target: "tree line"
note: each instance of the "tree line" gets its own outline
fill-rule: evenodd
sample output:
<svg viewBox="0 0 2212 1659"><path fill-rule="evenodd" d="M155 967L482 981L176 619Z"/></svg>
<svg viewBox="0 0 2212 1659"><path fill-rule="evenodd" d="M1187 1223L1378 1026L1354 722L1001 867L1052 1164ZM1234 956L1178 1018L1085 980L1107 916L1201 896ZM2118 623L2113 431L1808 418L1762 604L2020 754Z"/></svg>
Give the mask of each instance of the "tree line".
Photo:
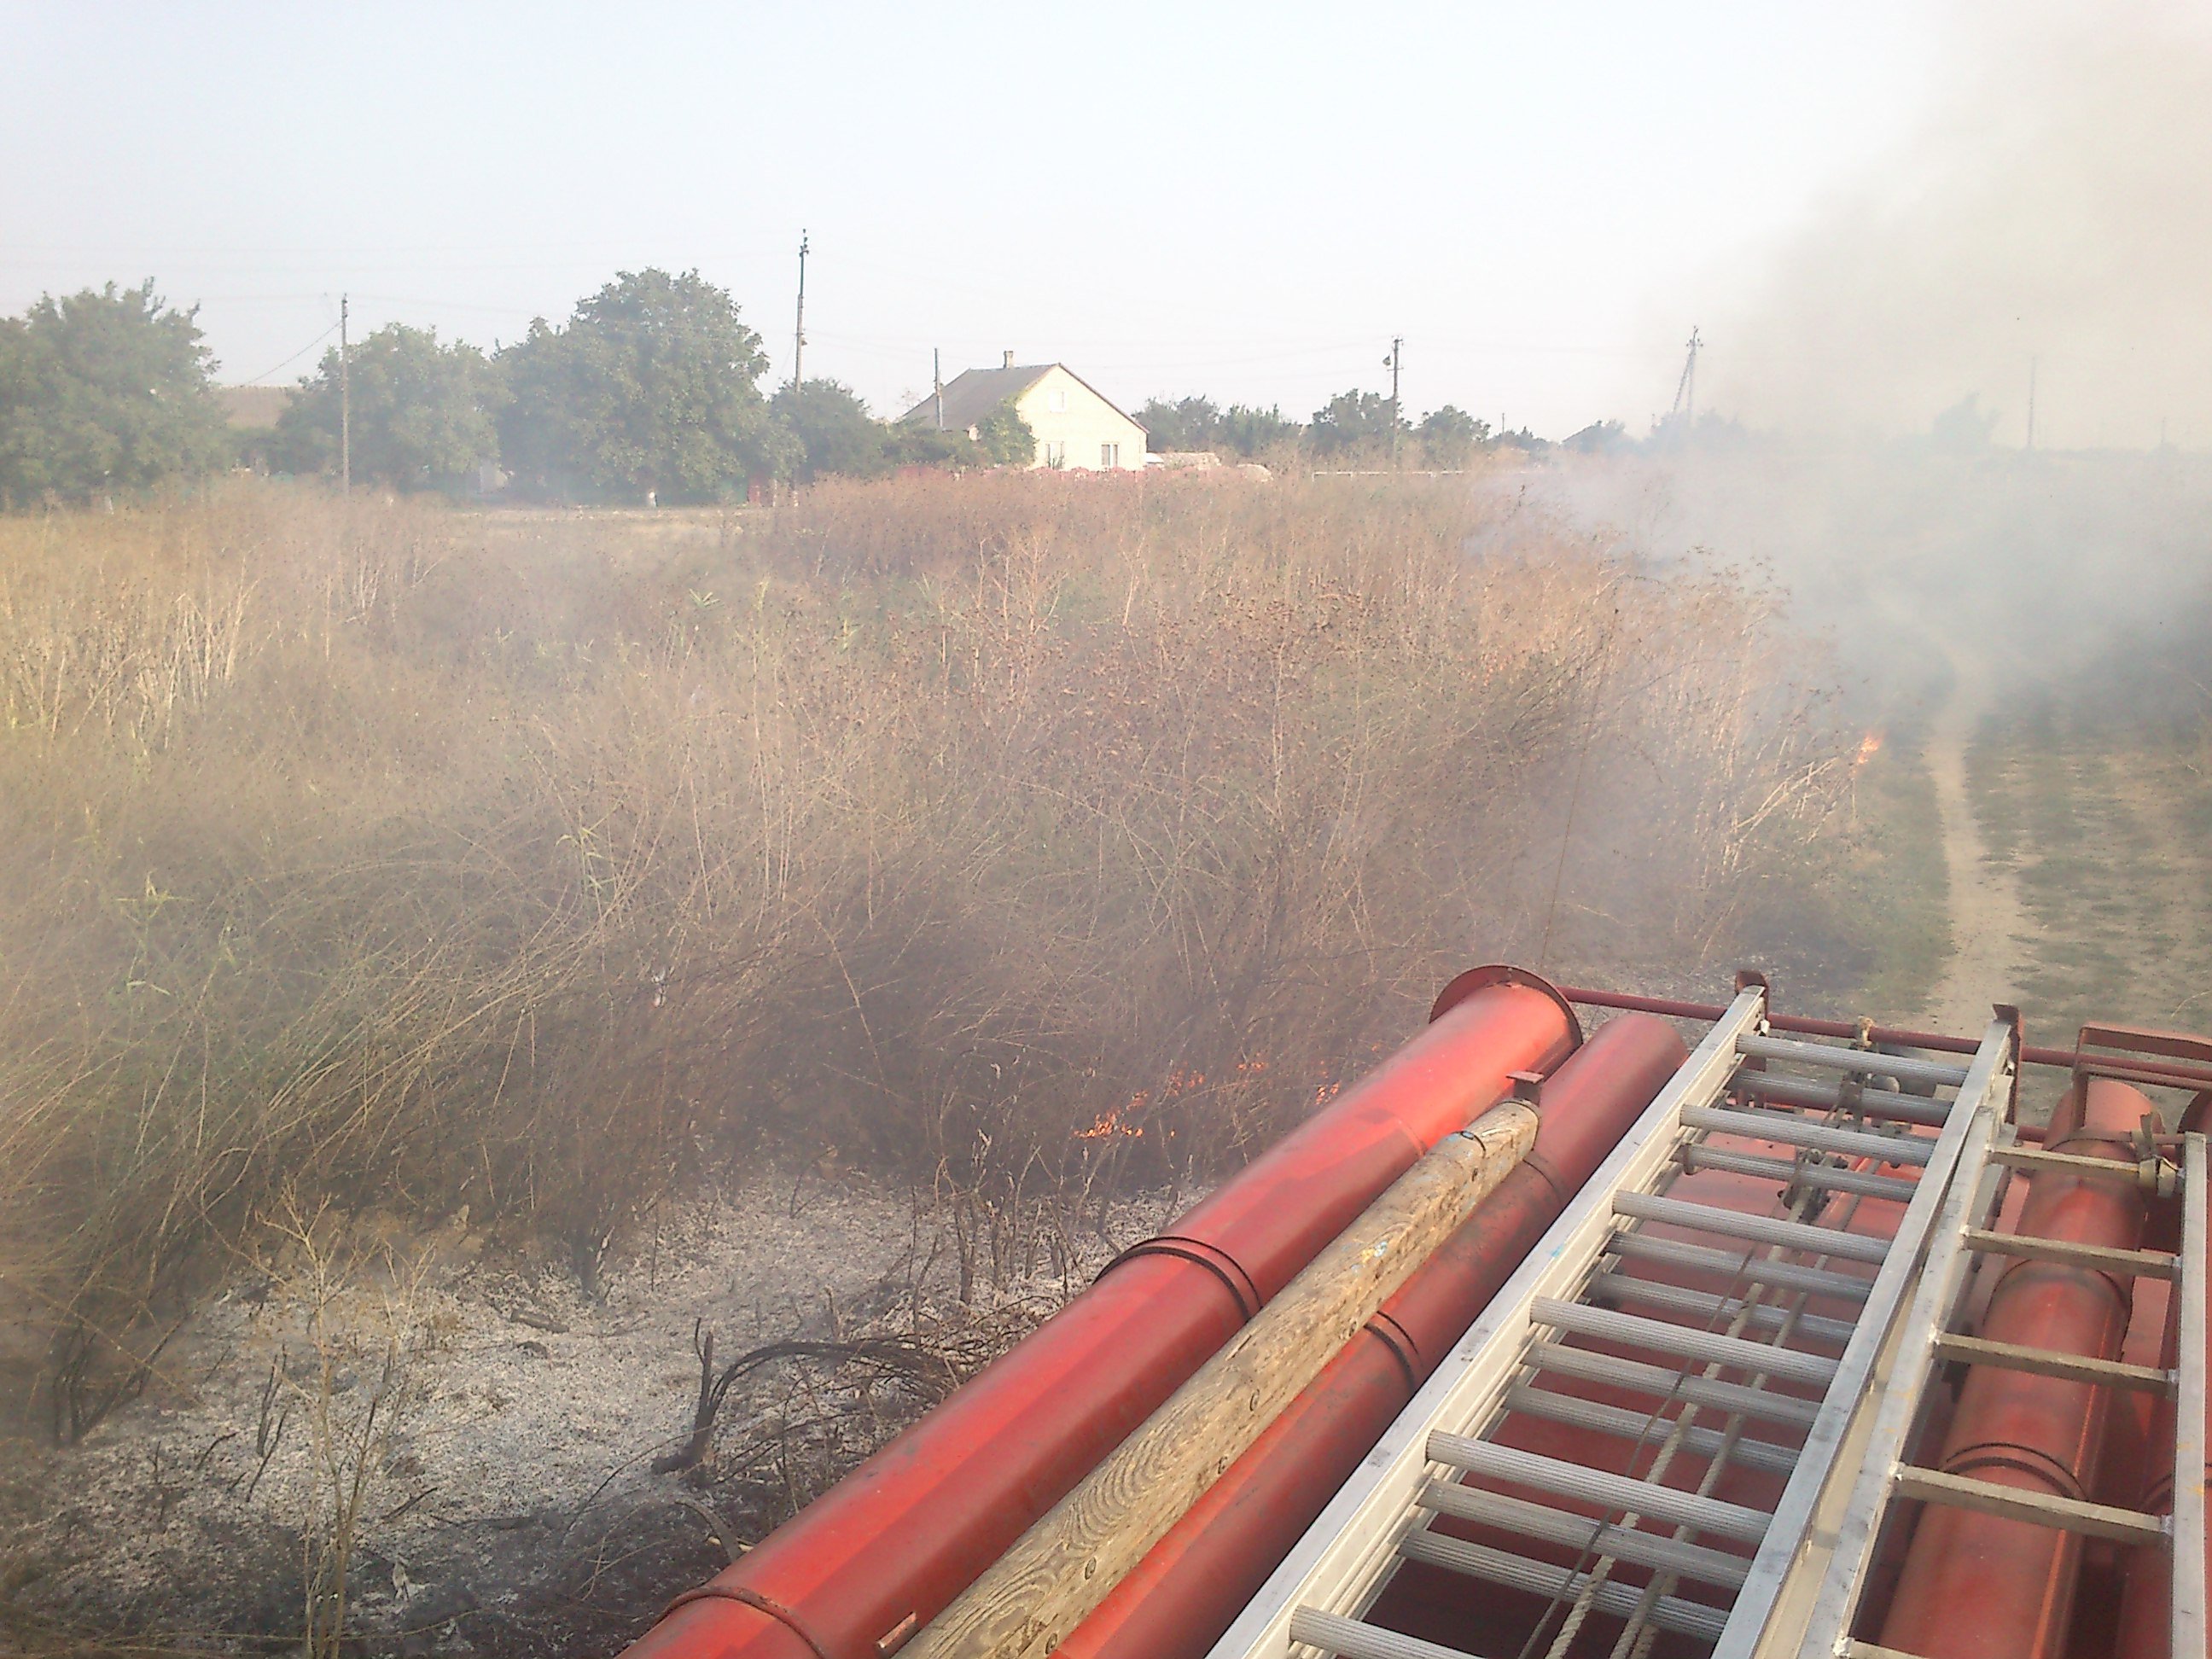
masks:
<svg viewBox="0 0 2212 1659"><path fill-rule="evenodd" d="M757 480L805 480L826 473L873 477L902 467L1024 465L1034 457L1034 434L1011 409L987 420L974 435L878 422L850 388L826 378L763 392L769 357L732 296L696 273L622 272L557 325L537 319L521 339L490 352L403 324L386 325L341 352L333 345L297 386L273 430L231 428L212 376L216 366L191 310L167 307L149 283L43 299L21 316L0 319L0 506L115 495L248 463L283 473L337 475L343 428L352 478L399 489L464 487L495 465L524 493L556 499L711 500L741 493Z"/></svg>
<svg viewBox="0 0 2212 1659"><path fill-rule="evenodd" d="M904 467L1027 465L1036 458L1035 434L1010 404L968 433L878 421L851 388L828 378L762 391L769 357L730 294L698 276L651 269L619 274L557 324L536 319L522 338L488 353L428 329L391 323L341 352L333 345L297 386L273 429L234 429L227 420L194 310L167 307L150 282L43 299L21 316L0 319L0 507L131 493L243 464L289 474L337 475L344 428L352 478L396 489L471 488L492 467L520 494L548 499L674 501L726 499L763 480L805 482L823 475L878 476ZM1355 389L1338 394L1302 423L1272 408L1156 396L1136 413L1154 452L1212 451L1235 459L1289 455L1322 463L1460 467L1486 446L1547 447L1527 432L1503 433L1449 404L1411 422L1388 397ZM1569 439L1571 447L1609 447L1620 438L1615 423Z"/></svg>

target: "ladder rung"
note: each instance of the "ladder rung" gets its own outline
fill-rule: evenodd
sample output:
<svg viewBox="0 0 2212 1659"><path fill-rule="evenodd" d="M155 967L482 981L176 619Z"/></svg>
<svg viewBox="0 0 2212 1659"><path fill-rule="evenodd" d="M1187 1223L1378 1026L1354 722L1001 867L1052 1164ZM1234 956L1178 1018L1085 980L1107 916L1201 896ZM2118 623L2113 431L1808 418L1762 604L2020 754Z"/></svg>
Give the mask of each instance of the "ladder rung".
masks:
<svg viewBox="0 0 2212 1659"><path fill-rule="evenodd" d="M1683 1574L1702 1582L1732 1589L1742 1584L1751 1565L1747 1558L1474 1487L1434 1479L1426 1484L1417 1501L1423 1508L1605 1558Z"/></svg>
<svg viewBox="0 0 2212 1659"><path fill-rule="evenodd" d="M2165 1252L2128 1249L1971 1228L1965 1234L1966 1247L1977 1252L2005 1255L2140 1277L2173 1279L2176 1257Z"/></svg>
<svg viewBox="0 0 2212 1659"><path fill-rule="evenodd" d="M1798 1454L1789 1447L1748 1437L1738 1437L1731 1447L1722 1431L1703 1426L1683 1426L1674 1419L1517 1383L1508 1389L1504 1401L1509 1410L1644 1443L1662 1442L1679 1435L1681 1443L1693 1455L1709 1461L1726 1450L1729 1461L1753 1469L1785 1474L1794 1469Z"/></svg>
<svg viewBox="0 0 2212 1659"><path fill-rule="evenodd" d="M1322 1610L1301 1607L1293 1611L1288 1633L1291 1644L1310 1646L1343 1659L1475 1659L1465 1652Z"/></svg>
<svg viewBox="0 0 2212 1659"><path fill-rule="evenodd" d="M1662 1366L1540 1340L1529 1347L1528 1361L1542 1371L1706 1407L1802 1428L1809 1428L1817 1415L1820 1402L1749 1386L1686 1375Z"/></svg>
<svg viewBox="0 0 2212 1659"><path fill-rule="evenodd" d="M1815 1255L1876 1264L1887 1259L1889 1241L1778 1218L1751 1215L1680 1200L1624 1192L1613 1197L1613 1208L1616 1214Z"/></svg>
<svg viewBox="0 0 2212 1659"><path fill-rule="evenodd" d="M2161 1368L2130 1364L1960 1335L1938 1334L1933 1346L1941 1358L2061 1379L2171 1395L2176 1393L2176 1374Z"/></svg>
<svg viewBox="0 0 2212 1659"><path fill-rule="evenodd" d="M1837 1362L1826 1357L1662 1321L1540 1297L1531 1304L1532 1318L1565 1331L1660 1352L1680 1355L1737 1368L1748 1372L1826 1387L1838 1370Z"/></svg>
<svg viewBox="0 0 2212 1659"><path fill-rule="evenodd" d="M1869 1075L1891 1077L1903 1083L1956 1087L1965 1083L1966 1068L1911 1056L1889 1055L1854 1048L1748 1035L1737 1039L1738 1052L1749 1058L1784 1061Z"/></svg>
<svg viewBox="0 0 2212 1659"><path fill-rule="evenodd" d="M1946 1122L1952 1105L1924 1097L1902 1094L1879 1088L1863 1088L1846 1097L1844 1083L1742 1070L1731 1082L1735 1093L1781 1104L1827 1110L1850 1110L1874 1118L1939 1127Z"/></svg>
<svg viewBox="0 0 2212 1659"><path fill-rule="evenodd" d="M1763 1538L1771 1518L1766 1513L1715 1498L1464 1436L1431 1431L1426 1443L1427 1455L1433 1461L1488 1478L1533 1487L1559 1496L1594 1503L1606 1510L1627 1511L1756 1544Z"/></svg>
<svg viewBox="0 0 2212 1659"><path fill-rule="evenodd" d="M1547 1598L1571 1602L1580 1601L1589 1583L1589 1575L1426 1531L1416 1531L1401 1542L1401 1553L1406 1557ZM1660 1595L1648 1610L1649 1623L1711 1643L1717 1640L1725 1625L1726 1611L1674 1596ZM1599 1584L1590 1597L1595 1610L1615 1619L1632 1618L1642 1604L1644 1591L1640 1588L1608 1580ZM1364 1659L1344 1650L1344 1659ZM1428 1659L1407 1650L1407 1659Z"/></svg>
<svg viewBox="0 0 2212 1659"><path fill-rule="evenodd" d="M1775 1332L1788 1327L1813 1340L1841 1345L1847 1342L1856 1328L1852 1322L1800 1313L1792 1322L1790 1310L1776 1304L1753 1304L1608 1270L1593 1277L1590 1291L1613 1302L1633 1302L1700 1318L1732 1323L1739 1316L1747 1316L1750 1328Z"/></svg>
<svg viewBox="0 0 2212 1659"><path fill-rule="evenodd" d="M1817 1122L1793 1112L1692 1107L1681 1111L1682 1122L1694 1128L1852 1156L1870 1158L1891 1164L1923 1166L1931 1156L1935 1143L1926 1138L1840 1127Z"/></svg>
<svg viewBox="0 0 2212 1659"><path fill-rule="evenodd" d="M1690 1170L1710 1170L1778 1181L1785 1184L1849 1193L1908 1204L1917 1190L1917 1181L1818 1163L1808 1163L1721 1151L1700 1142L1690 1142L1680 1149L1681 1162Z"/></svg>
<svg viewBox="0 0 2212 1659"><path fill-rule="evenodd" d="M1870 1280L1846 1274L1638 1233L1615 1233L1606 1244L1607 1251L1624 1257L1650 1261L1692 1270L1712 1272L1728 1278L1806 1291L1819 1296L1863 1304L1870 1290Z"/></svg>
<svg viewBox="0 0 2212 1659"><path fill-rule="evenodd" d="M1897 1470L1893 1489L1897 1495L2132 1545L2163 1542L2169 1536L2163 1518L2132 1510L2005 1486L1905 1464Z"/></svg>

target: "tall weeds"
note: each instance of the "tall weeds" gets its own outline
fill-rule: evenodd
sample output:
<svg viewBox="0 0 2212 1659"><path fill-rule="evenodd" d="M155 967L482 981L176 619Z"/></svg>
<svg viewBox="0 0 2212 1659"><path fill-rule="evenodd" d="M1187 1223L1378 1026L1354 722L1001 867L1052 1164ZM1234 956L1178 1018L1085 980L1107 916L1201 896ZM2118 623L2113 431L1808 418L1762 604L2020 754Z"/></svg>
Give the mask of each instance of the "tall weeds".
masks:
<svg viewBox="0 0 2212 1659"><path fill-rule="evenodd" d="M83 1391L130 1375L223 1247L252 1237L277 1192L516 1220L568 1238L586 1275L629 1219L690 1175L787 1145L962 1188L1102 1183L1214 1167L1279 1131L1401 1034L1450 971L1507 955L1607 964L1725 952L1751 894L1796 881L1840 775L1830 736L1763 599L1713 580L1669 579L1446 479L1151 483L990 476L820 487L772 519L684 538L602 520L467 515L420 503L342 503L264 485L117 515L0 520L0 1273L55 1332L56 1422L83 1421Z"/></svg>

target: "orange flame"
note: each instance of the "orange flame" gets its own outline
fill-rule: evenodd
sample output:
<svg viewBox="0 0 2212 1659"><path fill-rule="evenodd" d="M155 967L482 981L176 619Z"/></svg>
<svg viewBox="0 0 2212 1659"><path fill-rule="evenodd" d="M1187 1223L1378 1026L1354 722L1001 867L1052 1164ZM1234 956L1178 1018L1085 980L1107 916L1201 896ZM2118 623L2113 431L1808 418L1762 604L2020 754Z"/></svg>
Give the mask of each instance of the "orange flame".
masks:
<svg viewBox="0 0 2212 1659"><path fill-rule="evenodd" d="M1886 734L1879 729L1870 729L1863 736L1850 769L1854 775L1860 772L1882 748Z"/></svg>

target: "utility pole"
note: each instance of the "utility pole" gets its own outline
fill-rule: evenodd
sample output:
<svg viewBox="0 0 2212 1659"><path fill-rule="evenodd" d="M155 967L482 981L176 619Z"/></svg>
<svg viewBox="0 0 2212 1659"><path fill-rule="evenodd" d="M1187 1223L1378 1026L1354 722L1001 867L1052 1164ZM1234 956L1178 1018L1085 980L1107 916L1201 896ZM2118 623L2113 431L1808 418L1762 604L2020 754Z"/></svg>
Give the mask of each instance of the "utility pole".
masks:
<svg viewBox="0 0 2212 1659"><path fill-rule="evenodd" d="M1401 417L1400 382L1403 341L1401 337L1393 337L1391 353L1383 361L1391 372L1390 419L1391 453L1395 463L1399 453Z"/></svg>
<svg viewBox="0 0 2212 1659"><path fill-rule="evenodd" d="M933 349L933 380L936 430L941 433L945 428L943 405L943 384L941 372L941 349Z"/></svg>
<svg viewBox="0 0 2212 1659"><path fill-rule="evenodd" d="M807 233L803 229L799 252L799 276L794 344L793 400L795 408L802 395L803 378L803 349L805 343L804 320L805 262L809 252Z"/></svg>
<svg viewBox="0 0 2212 1659"><path fill-rule="evenodd" d="M2031 356L2027 404L2026 449L2033 451L2035 446L2035 434L2038 372L2040 360Z"/></svg>
<svg viewBox="0 0 2212 1659"><path fill-rule="evenodd" d="M349 343L349 295L342 294L340 329L341 339L340 370L341 411L341 476L342 495L350 495Z"/></svg>
<svg viewBox="0 0 2212 1659"><path fill-rule="evenodd" d="M1703 344L1698 326L1694 325L1686 344L1686 355L1670 417L1677 414L1686 416L1687 425L1694 427L1694 379L1696 362Z"/></svg>

